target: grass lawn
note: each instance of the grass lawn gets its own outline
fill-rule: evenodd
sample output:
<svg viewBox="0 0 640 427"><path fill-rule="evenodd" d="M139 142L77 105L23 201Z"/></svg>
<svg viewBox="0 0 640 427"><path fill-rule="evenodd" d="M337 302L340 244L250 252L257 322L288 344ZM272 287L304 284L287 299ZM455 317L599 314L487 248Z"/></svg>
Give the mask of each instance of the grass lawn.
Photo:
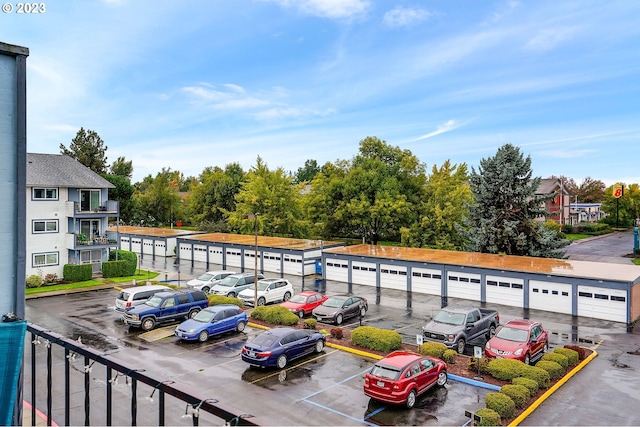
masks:
<svg viewBox="0 0 640 427"><path fill-rule="evenodd" d="M584 234L566 234L566 239L573 241L576 240L585 239L583 238L593 237L592 235Z"/></svg>
<svg viewBox="0 0 640 427"><path fill-rule="evenodd" d="M636 265L640 265L640 258L636 258L632 259L632 262Z"/></svg>
<svg viewBox="0 0 640 427"><path fill-rule="evenodd" d="M25 292L27 295L32 294L61 290L73 289L108 284L115 284L127 282L134 280L142 282L146 280L150 280L155 278L161 273L145 270L137 270L135 275L126 277L108 278L97 278L86 281L73 283L50 285L46 285L36 288L27 288Z"/></svg>

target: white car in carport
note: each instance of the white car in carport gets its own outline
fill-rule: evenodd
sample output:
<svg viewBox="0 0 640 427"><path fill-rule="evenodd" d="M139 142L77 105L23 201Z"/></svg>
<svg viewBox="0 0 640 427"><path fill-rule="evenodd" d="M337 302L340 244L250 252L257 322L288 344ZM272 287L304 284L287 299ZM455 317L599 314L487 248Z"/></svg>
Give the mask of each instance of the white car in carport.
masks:
<svg viewBox="0 0 640 427"><path fill-rule="evenodd" d="M219 271L209 271L203 274L197 278L191 280L187 282L187 286L191 288L199 289L206 293L208 293L211 288L212 287L217 284L226 277L238 273L234 271L230 271L223 270Z"/></svg>
<svg viewBox="0 0 640 427"><path fill-rule="evenodd" d="M257 286L257 304L259 307L268 303L288 301L294 292L292 284L288 280L280 278L270 278L268 279L263 279L258 281ZM256 295L256 289L250 287L243 290L238 294L238 298L246 305L253 306Z"/></svg>

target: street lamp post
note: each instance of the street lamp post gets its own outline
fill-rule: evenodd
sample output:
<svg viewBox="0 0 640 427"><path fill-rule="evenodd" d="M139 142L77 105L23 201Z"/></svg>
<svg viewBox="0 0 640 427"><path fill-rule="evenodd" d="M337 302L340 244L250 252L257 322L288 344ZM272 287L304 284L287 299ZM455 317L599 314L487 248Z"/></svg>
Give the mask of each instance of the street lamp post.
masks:
<svg viewBox="0 0 640 427"><path fill-rule="evenodd" d="M254 308L257 307L258 293L257 287L258 285L258 225L257 221L258 213L251 214L245 215L244 214L243 218L248 219L254 219Z"/></svg>

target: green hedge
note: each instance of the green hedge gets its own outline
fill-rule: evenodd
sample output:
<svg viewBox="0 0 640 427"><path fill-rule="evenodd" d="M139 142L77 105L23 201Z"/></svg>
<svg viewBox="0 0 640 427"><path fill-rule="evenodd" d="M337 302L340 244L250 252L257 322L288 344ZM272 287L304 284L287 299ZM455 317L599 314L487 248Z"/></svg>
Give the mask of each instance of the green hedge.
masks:
<svg viewBox="0 0 640 427"><path fill-rule="evenodd" d="M443 359L444 352L449 349L443 344L441 343L430 342L426 342L419 346L418 349L418 354L426 355L438 358Z"/></svg>
<svg viewBox="0 0 640 427"><path fill-rule="evenodd" d="M104 278L117 277L124 277L129 276L125 273L127 273L128 267L128 262L124 260L117 261L106 261L102 263L102 275Z"/></svg>
<svg viewBox="0 0 640 427"><path fill-rule="evenodd" d="M286 308L278 305L279 306L258 306L252 310L250 317L257 320L261 320L270 324L285 325L290 326L298 323L299 317Z"/></svg>
<svg viewBox="0 0 640 427"><path fill-rule="evenodd" d="M521 377L520 377L512 379L512 384L516 385L520 385L525 387L529 390L530 397L532 397L536 395L539 389L539 385L536 381L529 378Z"/></svg>
<svg viewBox="0 0 640 427"><path fill-rule="evenodd" d="M534 366L525 365L525 369L521 377L528 378L535 381L538 384L539 388L548 388L550 384L551 378L549 373L545 370L541 368Z"/></svg>
<svg viewBox="0 0 640 427"><path fill-rule="evenodd" d="M109 252L109 261L115 261L117 256L118 261L122 260L127 262L128 267L126 269L124 276L134 276L137 268L138 261L137 254L133 252L129 251L121 250L115 250Z"/></svg>
<svg viewBox="0 0 640 427"><path fill-rule="evenodd" d="M239 299L235 297L230 297L222 295L207 294L207 298L210 306L218 305L223 304L230 304L235 305L241 308L245 308L243 302Z"/></svg>
<svg viewBox="0 0 640 427"><path fill-rule="evenodd" d="M352 344L373 350L385 352L390 352L401 348L402 344L402 340L401 336L398 332L389 330L367 326L360 326L353 330L351 334L351 340Z"/></svg>
<svg viewBox="0 0 640 427"><path fill-rule="evenodd" d="M92 264L66 264L63 268L63 277L65 281L74 282L79 282L91 280L93 272L92 269Z"/></svg>
<svg viewBox="0 0 640 427"><path fill-rule="evenodd" d="M43 283L43 279L40 275L35 274L29 275L26 280L26 287L29 288L36 288L42 286L44 282Z"/></svg>
<svg viewBox="0 0 640 427"><path fill-rule="evenodd" d="M455 364L455 360L457 355L457 351L450 349L446 349L448 350L445 350L442 356L442 360L446 362L448 364Z"/></svg>
<svg viewBox="0 0 640 427"><path fill-rule="evenodd" d="M317 325L317 320L312 318L307 318L309 319L305 319L303 323L303 328L306 329L311 329L315 330Z"/></svg>
<svg viewBox="0 0 640 427"><path fill-rule="evenodd" d="M554 353L558 353L563 355L567 357L569 366L573 366L577 364L579 360L579 353L575 350L567 348L560 347L556 347L555 349L554 347Z"/></svg>
<svg viewBox="0 0 640 427"><path fill-rule="evenodd" d="M564 345L564 348L573 350L577 352L578 353L578 357L580 361L583 360L587 357L587 353L586 349L580 346L572 345Z"/></svg>
<svg viewBox="0 0 640 427"><path fill-rule="evenodd" d="M523 376L527 366L523 362L513 359L491 359L487 366L487 372L496 379L510 381L514 378Z"/></svg>
<svg viewBox="0 0 640 427"><path fill-rule="evenodd" d="M516 407L514 401L507 395L503 393L497 392L487 393L485 400L486 408L493 410L500 415L501 418L510 418L514 416Z"/></svg>
<svg viewBox="0 0 640 427"><path fill-rule="evenodd" d="M552 361L557 363L564 369L566 369L569 365L569 359L564 355L560 353L556 352L551 352L546 354L545 354L541 357L540 361Z"/></svg>
<svg viewBox="0 0 640 427"><path fill-rule="evenodd" d="M476 425L480 426L501 426L502 424L500 415L495 411L491 409L487 408L482 408L474 412L481 417L481 422Z"/></svg>
<svg viewBox="0 0 640 427"><path fill-rule="evenodd" d="M530 397L530 393L529 389L522 385L512 384L507 384L502 386L499 393L503 393L511 398L515 404L516 408L521 408L525 407Z"/></svg>
<svg viewBox="0 0 640 427"><path fill-rule="evenodd" d="M565 370L561 365L553 361L541 360L534 366L544 370L548 372L551 380L559 379L564 374Z"/></svg>

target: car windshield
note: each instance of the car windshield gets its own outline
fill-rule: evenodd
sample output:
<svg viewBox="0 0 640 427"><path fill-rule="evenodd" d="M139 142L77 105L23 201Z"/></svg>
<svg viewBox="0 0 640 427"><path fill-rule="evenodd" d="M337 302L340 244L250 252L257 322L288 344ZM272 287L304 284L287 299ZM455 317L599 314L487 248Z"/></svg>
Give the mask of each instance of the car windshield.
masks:
<svg viewBox="0 0 640 427"><path fill-rule="evenodd" d="M215 313L213 313L207 310L201 310L192 318L193 320L204 323L209 323L215 315Z"/></svg>
<svg viewBox="0 0 640 427"><path fill-rule="evenodd" d="M462 313L453 313L448 311L442 310L436 315L434 319L436 322L453 325L463 325L466 316Z"/></svg>
<svg viewBox="0 0 640 427"><path fill-rule="evenodd" d="M504 327L495 335L499 338L510 341L519 342L526 342L528 337L528 331L509 327Z"/></svg>
<svg viewBox="0 0 640 427"><path fill-rule="evenodd" d="M271 334L262 334L257 336L252 340L251 344L255 346L264 347L268 347L272 346L275 341L279 339L280 338L276 336Z"/></svg>
<svg viewBox="0 0 640 427"><path fill-rule="evenodd" d="M156 308L159 307L163 300L162 298L154 296L152 296L146 301L145 302L146 305Z"/></svg>
<svg viewBox="0 0 640 427"><path fill-rule="evenodd" d="M220 281L218 284L222 286L228 287L232 287L233 286L237 283L239 279L238 277L234 277L228 276Z"/></svg>
<svg viewBox="0 0 640 427"><path fill-rule="evenodd" d="M341 308L344 302L346 300L342 298L336 298L332 297L328 299L327 299L322 305L326 307L335 308Z"/></svg>
<svg viewBox="0 0 640 427"><path fill-rule="evenodd" d="M271 283L272 282L265 282L259 281L257 285L257 289L258 291L262 291L266 290Z"/></svg>
<svg viewBox="0 0 640 427"><path fill-rule="evenodd" d="M209 281L213 276L213 275L209 273L205 273L197 278L198 280L205 281Z"/></svg>
<svg viewBox="0 0 640 427"><path fill-rule="evenodd" d="M398 379L401 371L391 368L380 365L374 365L371 371L371 374L378 377L383 378L394 380Z"/></svg>
<svg viewBox="0 0 640 427"><path fill-rule="evenodd" d="M295 295L289 299L289 302L294 303L300 304L304 304L306 301L306 297L305 297L301 295Z"/></svg>

